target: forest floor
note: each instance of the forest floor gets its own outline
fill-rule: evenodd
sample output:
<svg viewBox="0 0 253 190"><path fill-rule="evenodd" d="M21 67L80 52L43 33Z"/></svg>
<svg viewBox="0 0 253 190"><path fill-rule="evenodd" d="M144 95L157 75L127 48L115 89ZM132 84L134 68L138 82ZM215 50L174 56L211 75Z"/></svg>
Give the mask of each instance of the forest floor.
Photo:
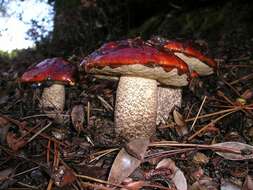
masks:
<svg viewBox="0 0 253 190"><path fill-rule="evenodd" d="M141 188L148 189L156 188L165 189L175 189L175 187L183 186L185 178L190 190L220 189L227 190L234 189L253 190L253 184L253 54L253 38L245 37L243 31L239 31L236 35L232 33L224 34L224 38L217 41L195 40L199 45L215 59L218 64L218 69L213 75L196 79L187 87L183 87L183 102L182 107L177 109L178 118L171 116L167 122L159 125L152 143L147 152L143 162L130 177L131 179L120 188L137 189ZM113 185L106 185L106 180L115 157L118 151L123 145L115 133L113 121L114 106L117 82L94 79L90 76L80 76L80 80L75 86L66 88L66 102L64 114L64 120L61 124L53 122L42 111L39 106L42 89L20 84L18 79L27 65L19 66L9 65L0 69L0 180L0 189L85 189L112 189ZM71 119L71 112L74 108L78 109L76 114L81 115L84 122L80 125L76 125ZM156 169L157 164L163 159L167 159L169 172ZM171 146L174 142L182 144L182 146ZM224 153L224 151L239 151L239 153ZM181 171L180 175L175 179L176 171ZM162 142L166 145L162 148L157 145ZM207 145L200 149L199 145ZM229 145L224 142L234 142ZM219 151L213 145L219 146ZM81 132L77 131L81 128Z"/></svg>

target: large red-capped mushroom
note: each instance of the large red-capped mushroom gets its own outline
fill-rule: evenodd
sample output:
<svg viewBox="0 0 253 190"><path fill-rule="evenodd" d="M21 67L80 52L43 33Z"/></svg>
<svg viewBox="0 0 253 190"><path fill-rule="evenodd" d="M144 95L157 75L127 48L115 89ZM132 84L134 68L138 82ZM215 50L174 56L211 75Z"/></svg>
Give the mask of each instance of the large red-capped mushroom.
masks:
<svg viewBox="0 0 253 190"><path fill-rule="evenodd" d="M161 84L167 87L166 91L171 98L170 104L175 105L176 100L181 102L181 92L174 89L188 84L190 72L186 63L174 55L166 52L162 52L155 48L148 45L140 39L131 39L129 40L125 40L107 43L87 57L84 60L81 64L85 69L87 73L98 75L118 77L120 78L117 91L115 110L115 125L117 133L127 140L129 141L138 138L149 138L154 133L156 124L157 115L158 89L158 85Z"/></svg>
<svg viewBox="0 0 253 190"><path fill-rule="evenodd" d="M75 75L77 70L75 66L70 63L62 58L52 58L48 59L43 60L45 61L40 62L34 66L29 67L25 73L21 76L20 81L22 83L38 84L47 82L54 83L48 87L44 87L41 100L41 105L44 112L48 114L48 116L52 118L56 118L58 114L62 112L64 108L65 100L65 89L64 85L75 85Z"/></svg>
<svg viewBox="0 0 253 190"><path fill-rule="evenodd" d="M128 176L141 162L149 143L150 136L154 133L156 124L160 123L164 119L166 119L173 106L177 105L181 106L181 86L186 86L189 82L188 78L199 75L194 69L188 69L192 67L174 54L174 51L165 51L166 48L157 47L140 39L131 39L114 42L109 42L83 60L82 64L87 73L112 77L116 77L120 78L117 91L115 110L115 123L116 131L126 140L130 141L125 148L121 149L114 162L110 172L108 180L112 183L120 184L124 178Z"/></svg>
<svg viewBox="0 0 253 190"><path fill-rule="evenodd" d="M158 103L167 105L171 107L177 103L181 103L181 91L172 87L179 87L187 85L189 81L190 72L186 63L174 55L166 52L162 52L155 48L148 45L140 39L131 39L107 43L87 57L84 60L81 64L85 69L87 73L112 77L116 77L120 78L116 95L115 114L114 112L115 122L115 127L118 134L129 142L125 148L121 149L114 162L107 180L112 183L120 184L124 178L128 176L141 162L149 143L149 140L155 131L158 112ZM163 94L167 94L171 98L169 102L164 98ZM170 86L161 91L158 85ZM142 147L137 149L133 147Z"/></svg>

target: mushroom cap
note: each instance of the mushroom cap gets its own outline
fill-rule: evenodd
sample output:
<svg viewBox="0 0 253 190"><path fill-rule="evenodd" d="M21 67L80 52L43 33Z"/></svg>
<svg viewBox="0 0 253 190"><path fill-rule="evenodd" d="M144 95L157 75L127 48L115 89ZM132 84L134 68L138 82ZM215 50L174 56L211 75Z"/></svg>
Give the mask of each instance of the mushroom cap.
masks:
<svg viewBox="0 0 253 190"><path fill-rule="evenodd" d="M75 77L74 77L77 71L77 68L69 62L63 59L64 58L57 58L59 57L55 58L46 59L40 62L34 66L29 67L25 73L21 76L20 81L20 82L25 83L39 83L47 81L56 81L61 82L65 84L72 85L75 83Z"/></svg>
<svg viewBox="0 0 253 190"><path fill-rule="evenodd" d="M213 59L209 58L202 53L198 50L190 45L190 43L184 43L177 41L168 40L163 38L157 37L155 37L148 41L153 45L157 46L161 49L165 51L172 52L177 56L183 60L190 66L193 71L196 71L199 76L209 75L213 73L217 66L217 64Z"/></svg>
<svg viewBox="0 0 253 190"><path fill-rule="evenodd" d="M188 65L182 60L176 56L172 53L164 52L160 51L156 48L149 45L139 38L131 39L107 43L84 59L81 64L85 69L87 73L91 73L99 75L116 76L124 76L126 75L154 79L162 84L166 85L179 86L183 86L187 85L190 73Z"/></svg>

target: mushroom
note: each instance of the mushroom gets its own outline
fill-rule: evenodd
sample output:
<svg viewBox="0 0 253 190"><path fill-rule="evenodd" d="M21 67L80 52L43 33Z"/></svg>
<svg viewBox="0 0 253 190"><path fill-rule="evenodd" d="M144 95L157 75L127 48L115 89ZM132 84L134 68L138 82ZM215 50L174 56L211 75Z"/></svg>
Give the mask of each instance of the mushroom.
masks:
<svg viewBox="0 0 253 190"><path fill-rule="evenodd" d="M130 142L125 147L121 149L114 161L108 179L109 182L119 184L141 163L149 143L149 139L155 130L155 125L167 118L172 108L176 105L181 106L181 91L180 87L188 85L190 78L197 75L202 75L200 67L194 67L192 62L186 62L177 56L174 50L164 47L162 43L156 44L145 42L138 38L107 43L84 59L81 64L85 69L87 73L103 76L120 78L116 95L115 114L115 126L117 133ZM185 50L180 53L185 53Z"/></svg>
<svg viewBox="0 0 253 190"><path fill-rule="evenodd" d="M198 50L193 47L188 43L185 43L173 40L168 40L164 38L158 37L157 36L152 38L146 43L148 44L154 47L155 47L161 51L168 52L169 54L173 53L176 56L183 60L188 65L191 72L191 78L195 78L199 76L204 76L212 74L217 66L217 63L213 60L212 59L207 57ZM157 124L162 123L168 118L173 105L169 99L171 93L167 92L169 90L165 88L159 88L158 109ZM181 99L179 98L175 98L174 101L174 105L181 107ZM175 93L177 97L182 96L181 89L175 89ZM166 99L165 97L167 97L167 101Z"/></svg>
<svg viewBox="0 0 253 190"><path fill-rule="evenodd" d="M158 85L167 86L166 93L173 97L170 104L174 104L175 99L181 99L180 93L174 89L188 84L190 75L190 71L186 63L172 53L163 52L147 44L139 38L135 39L125 40L114 42L110 42L104 45L83 60L81 64L85 69L87 73L98 75L118 77L120 78L116 95L115 114L114 112L116 132L121 136L128 141L140 138L150 138L155 131L157 115L158 89Z"/></svg>
<svg viewBox="0 0 253 190"><path fill-rule="evenodd" d="M22 83L32 83L39 84L49 82L51 85L43 89L41 101L41 105L45 113L47 113L48 117L56 119L57 118L57 114L62 112L64 108L65 102L65 89L64 85L74 85L75 81L74 77L77 70L75 66L61 58L50 58L43 61L39 63L34 66L29 67L25 73L21 76L20 81Z"/></svg>

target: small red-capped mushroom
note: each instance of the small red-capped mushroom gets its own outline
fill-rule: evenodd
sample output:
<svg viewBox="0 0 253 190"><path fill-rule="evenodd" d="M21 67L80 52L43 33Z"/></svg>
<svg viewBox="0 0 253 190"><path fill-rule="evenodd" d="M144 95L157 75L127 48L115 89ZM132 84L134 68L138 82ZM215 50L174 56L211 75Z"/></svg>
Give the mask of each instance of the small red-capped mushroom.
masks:
<svg viewBox="0 0 253 190"><path fill-rule="evenodd" d="M67 61L62 58L50 58L52 59L47 59L39 63L34 66L29 67L25 73L21 76L20 81L22 83L29 83L34 84L41 83L50 82L54 83L48 87L44 87L41 100L41 105L45 113L48 113L48 116L52 118L56 118L58 114L62 112L64 108L65 100L65 89L64 85L74 85L75 81L76 67Z"/></svg>
<svg viewBox="0 0 253 190"><path fill-rule="evenodd" d="M192 46L191 45L190 43L185 43L178 41L173 40L169 40L159 37L155 37L148 41L151 45L155 45L156 46L162 50L167 51L170 53L173 53L188 64L190 68L193 73L192 74L193 76L197 76L194 74L198 74L200 76L204 76L212 74L217 66L217 63L212 59L206 56L198 50Z"/></svg>
<svg viewBox="0 0 253 190"><path fill-rule="evenodd" d="M84 60L81 64L85 69L87 73L99 75L119 77L120 78L117 91L115 110L115 125L117 133L127 140L130 141L137 138L149 138L154 133L157 119L157 110L160 94L164 94L163 90L158 92L158 84L168 87L164 90L171 99L170 104L175 105L175 101L179 100L181 104L181 91L170 87L179 87L187 85L190 73L186 63L173 54L168 54L148 45L140 39L131 39L120 41L107 43L87 57ZM162 97L160 101L162 103Z"/></svg>

